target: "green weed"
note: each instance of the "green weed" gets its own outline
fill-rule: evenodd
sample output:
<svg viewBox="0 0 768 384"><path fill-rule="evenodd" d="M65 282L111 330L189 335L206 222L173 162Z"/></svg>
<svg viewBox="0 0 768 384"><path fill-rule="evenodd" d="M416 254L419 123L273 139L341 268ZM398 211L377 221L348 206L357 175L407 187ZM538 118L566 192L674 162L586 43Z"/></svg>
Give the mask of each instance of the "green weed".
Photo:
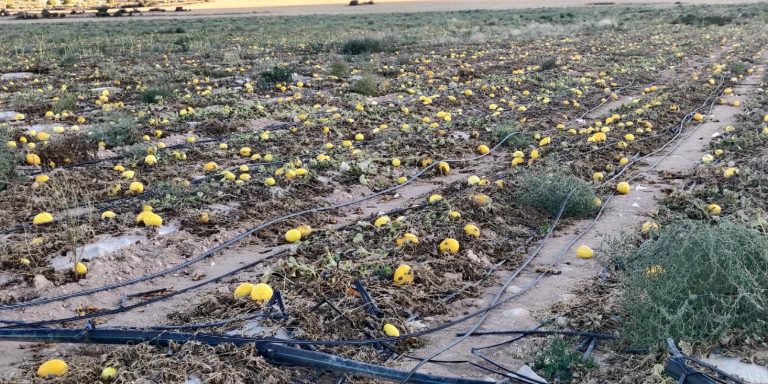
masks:
<svg viewBox="0 0 768 384"><path fill-rule="evenodd" d="M684 221L662 228L657 237L634 247L623 242L610 247L614 261L620 270L620 281L625 290L622 306L624 313L623 336L634 346L648 346L668 338L709 345L716 344L721 337L729 336L762 338L768 331L768 297L766 290L768 283L768 239L764 235L740 225L725 222L715 225L694 221Z"/></svg>
<svg viewBox="0 0 768 384"><path fill-rule="evenodd" d="M597 211L599 207L595 205L596 195L591 185L585 181L574 176L557 171L541 171L537 172L530 172L523 175L515 194L516 199L524 204L549 213L556 216L565 202L562 217L572 217L581 218L593 216ZM566 199L570 195L566 204Z"/></svg>

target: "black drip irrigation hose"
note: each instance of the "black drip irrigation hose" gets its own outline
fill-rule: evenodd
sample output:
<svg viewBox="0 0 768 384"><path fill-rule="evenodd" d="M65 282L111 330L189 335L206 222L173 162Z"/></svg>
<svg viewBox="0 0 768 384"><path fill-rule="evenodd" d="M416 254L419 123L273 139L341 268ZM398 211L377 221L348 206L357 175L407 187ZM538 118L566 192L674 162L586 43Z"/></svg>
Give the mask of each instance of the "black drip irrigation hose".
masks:
<svg viewBox="0 0 768 384"><path fill-rule="evenodd" d="M27 342L100 344L131 344L146 343L159 346L168 346L175 343L197 342L213 346L227 343L239 346L254 344L260 355L271 364L297 366L339 372L391 381L400 381L408 373L394 369L345 358L330 354L267 342L254 338L235 337L213 334L107 329L89 329L79 330L57 329L18 329L16 330L0 330L0 340ZM410 376L409 383L426 384L487 384L491 381L424 374ZM292 340L283 340L289 344Z"/></svg>
<svg viewBox="0 0 768 384"><path fill-rule="evenodd" d="M745 384L745 382L721 370L716 367L684 354L680 352L672 338L668 338L666 344L670 355L664 369L665 373L676 379L679 384L709 384L722 383ZM707 369L719 376L712 376L697 370L687 365L685 361L690 361Z"/></svg>
<svg viewBox="0 0 768 384"><path fill-rule="evenodd" d="M468 335L471 336L502 335L514 334L525 335L554 335L575 336L579 336L600 339L616 339L616 336L606 333L584 332L579 331L557 330L544 330L533 329L529 330L509 330L487 331L477 331ZM455 334L459 337L467 335L469 333L463 332Z"/></svg>

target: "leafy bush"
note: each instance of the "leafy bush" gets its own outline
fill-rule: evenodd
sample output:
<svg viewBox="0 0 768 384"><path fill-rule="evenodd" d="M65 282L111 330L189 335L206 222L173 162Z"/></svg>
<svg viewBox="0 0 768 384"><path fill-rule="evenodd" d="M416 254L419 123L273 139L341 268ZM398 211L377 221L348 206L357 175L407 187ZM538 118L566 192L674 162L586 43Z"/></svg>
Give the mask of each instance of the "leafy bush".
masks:
<svg viewBox="0 0 768 384"><path fill-rule="evenodd" d="M541 65L541 71L545 71L553 69L557 66L557 58L553 57L544 61Z"/></svg>
<svg viewBox="0 0 768 384"><path fill-rule="evenodd" d="M541 171L537 172L530 172L523 175L521 182L515 193L516 197L521 203L549 213L556 216L565 202L565 207L563 211L562 218L572 217L581 218L593 216L600 209L595 204L596 195L591 185L587 182L572 175L558 171L552 172Z"/></svg>
<svg viewBox="0 0 768 384"><path fill-rule="evenodd" d="M5 145L11 137L6 132L0 132L0 143L3 143L0 147L0 190L4 190L16 177L16 166L18 160L14 150Z"/></svg>
<svg viewBox="0 0 768 384"><path fill-rule="evenodd" d="M66 92L59 95L59 99L51 102L51 110L55 113L60 113L64 111L74 111L76 107L77 101L77 97L74 93Z"/></svg>
<svg viewBox="0 0 768 384"><path fill-rule="evenodd" d="M15 93L10 99L10 105L13 110L24 113L44 113L49 108L49 100L45 99L37 92L33 89L27 89Z"/></svg>
<svg viewBox="0 0 768 384"><path fill-rule="evenodd" d="M153 87L145 90L140 93L139 98L141 102L148 103L156 103L162 100L167 100L173 95L170 89L162 87Z"/></svg>
<svg viewBox="0 0 768 384"><path fill-rule="evenodd" d="M332 63L330 67L330 74L334 76L341 77L347 76L350 72L349 65L344 61L339 60Z"/></svg>
<svg viewBox="0 0 768 384"><path fill-rule="evenodd" d="M768 237L741 225L725 222L715 225L697 221L683 221L661 229L657 236L635 247L619 243L610 248L620 270L619 279L625 290L622 308L626 316L623 326L623 335L634 346L648 346L669 337L690 342L713 345L723 336L736 336L743 340L750 337L761 339L768 331L768 272Z"/></svg>
<svg viewBox="0 0 768 384"><path fill-rule="evenodd" d="M47 145L39 147L39 155L43 164L47 164L53 162L58 165L81 162L94 158L98 150L98 145L80 135L65 135L64 137L50 142Z"/></svg>
<svg viewBox="0 0 768 384"><path fill-rule="evenodd" d="M109 8L110 7L102 6L97 8L97 12L95 14L96 17L106 17L110 16L108 12Z"/></svg>
<svg viewBox="0 0 768 384"><path fill-rule="evenodd" d="M690 25L705 26L714 25L723 26L729 24L733 22L733 17L724 15L708 15L702 16L689 13L676 18L670 23L675 24L681 24Z"/></svg>
<svg viewBox="0 0 768 384"><path fill-rule="evenodd" d="M506 140L503 144L511 148L520 149L525 148L534 143L529 134L521 133L523 134L516 134L521 132L518 124L514 121L504 122L493 127L493 131L497 141Z"/></svg>
<svg viewBox="0 0 768 384"><path fill-rule="evenodd" d="M99 130L90 137L92 142L104 141L110 147L123 146L137 142L141 139L140 127L136 122L134 118L131 114L123 112L113 112L104 116L99 124Z"/></svg>
<svg viewBox="0 0 768 384"><path fill-rule="evenodd" d="M391 42L388 43L381 39L366 37L364 38L356 38L348 40L342 44L340 53L347 55L355 55L366 54L389 51L394 46Z"/></svg>
<svg viewBox="0 0 768 384"><path fill-rule="evenodd" d="M378 89L377 80L372 76L365 76L353 83L351 90L356 93L367 96L374 96L378 94Z"/></svg>
<svg viewBox="0 0 768 384"><path fill-rule="evenodd" d="M574 371L583 371L589 369L593 369L597 367L594 361L590 358L585 359L582 354L570 348L566 342L561 338L551 338L549 344L536 357L534 363L534 367L546 380L557 380L558 383L571 383L574 377Z"/></svg>
<svg viewBox="0 0 768 384"><path fill-rule="evenodd" d="M275 66L269 70L265 71L260 74L259 84L262 89L269 88L279 83L287 83L292 80L293 72L292 68L281 66Z"/></svg>

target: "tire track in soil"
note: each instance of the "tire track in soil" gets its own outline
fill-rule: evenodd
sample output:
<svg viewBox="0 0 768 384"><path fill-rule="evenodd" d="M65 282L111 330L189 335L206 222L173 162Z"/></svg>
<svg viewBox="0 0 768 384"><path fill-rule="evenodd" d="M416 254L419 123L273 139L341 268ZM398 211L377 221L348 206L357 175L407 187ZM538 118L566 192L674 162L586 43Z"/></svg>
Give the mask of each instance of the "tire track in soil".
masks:
<svg viewBox="0 0 768 384"><path fill-rule="evenodd" d="M575 257L575 249L582 244L595 248L600 246L604 239L629 231L636 231L640 224L647 220L657 206L657 199L663 196L663 190L674 187L663 178L665 173L676 172L697 166L713 136L719 130L735 122L735 117L743 111L743 107L737 108L727 104L715 106L703 124L691 132L684 132L677 147L665 158L660 155L648 158L637 169L644 170L634 182L630 193L610 200L602 216L582 238L566 250L562 261L556 265L557 274L548 274L529 291L493 310L478 331L513 329L529 329L541 325L538 319L548 318L551 307L558 302L566 302L575 299L579 288L601 274L602 268L595 259L586 260ZM579 221L567 228L556 232L527 270L523 271L507 290L506 295L516 293L538 276L537 266L549 266L569 243L589 225L591 221ZM485 351L484 355L512 371L516 371L525 364L530 364L537 347L530 337L509 345ZM511 338L515 335L492 336L474 336L435 358L441 360L467 360L481 363L480 359L472 355L470 348L494 344ZM468 322L428 336L426 346L409 354L417 356L427 356L453 341L457 333L466 331L472 322ZM487 372L466 364L427 364L419 370L424 373L470 377L489 377ZM734 94L723 97L729 102L735 98L743 102L755 91L754 85L759 84L766 70L765 65L766 56L764 54L757 70L752 74L733 86ZM455 303L456 308L462 308L467 312L488 305L500 285L488 286L481 299L465 299ZM397 365L405 369L411 369L417 363L413 360L401 360ZM496 275L503 282L512 272L500 270ZM645 171L643 167L660 162L654 169ZM600 352L596 350L593 356L600 363Z"/></svg>

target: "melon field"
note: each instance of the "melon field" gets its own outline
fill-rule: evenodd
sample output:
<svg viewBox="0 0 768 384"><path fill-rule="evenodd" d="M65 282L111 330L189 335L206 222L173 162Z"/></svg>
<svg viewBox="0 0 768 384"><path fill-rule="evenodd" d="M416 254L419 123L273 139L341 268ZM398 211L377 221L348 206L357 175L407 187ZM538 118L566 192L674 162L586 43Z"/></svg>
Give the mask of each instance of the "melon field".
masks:
<svg viewBox="0 0 768 384"><path fill-rule="evenodd" d="M573 8L341 15L152 18L0 23L0 383L486 383L768 383L768 83L768 5L618 5L597 3Z"/></svg>

